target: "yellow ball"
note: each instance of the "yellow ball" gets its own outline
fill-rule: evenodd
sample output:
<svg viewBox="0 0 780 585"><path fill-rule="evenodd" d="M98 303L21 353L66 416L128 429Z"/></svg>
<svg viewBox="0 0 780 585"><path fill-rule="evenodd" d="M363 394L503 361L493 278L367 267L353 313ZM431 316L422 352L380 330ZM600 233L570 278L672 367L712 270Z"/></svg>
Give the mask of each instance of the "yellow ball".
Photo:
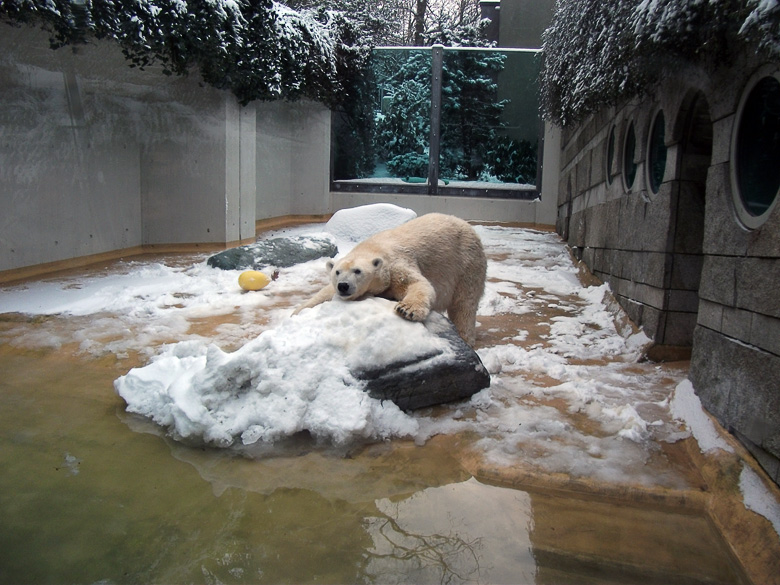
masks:
<svg viewBox="0 0 780 585"><path fill-rule="evenodd" d="M243 290L252 291L256 291L262 289L271 282L271 278L262 272L250 270L241 273L238 278L238 284Z"/></svg>

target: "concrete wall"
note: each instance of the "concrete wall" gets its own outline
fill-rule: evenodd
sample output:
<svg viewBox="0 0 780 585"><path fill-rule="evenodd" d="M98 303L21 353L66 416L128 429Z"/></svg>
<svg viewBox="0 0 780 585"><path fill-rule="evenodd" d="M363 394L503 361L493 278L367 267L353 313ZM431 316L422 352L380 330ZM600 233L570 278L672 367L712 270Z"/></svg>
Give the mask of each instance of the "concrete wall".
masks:
<svg viewBox="0 0 780 585"><path fill-rule="evenodd" d="M657 88L652 97L605 109L563 133L557 228L579 257L609 285L627 312L659 346L654 354L660 356L671 346L692 348L691 379L706 408L746 443L776 482L780 477L780 313L780 207L775 207L765 224L749 231L737 220L731 182L731 149L739 101L750 78L755 75L770 75L780 67L736 56L734 65L709 76L697 70L683 71ZM648 137L657 111L664 112L667 155L664 178L656 194L648 185ZM628 189L623 172L624 137L630 123L636 131L636 179ZM614 127L616 137L613 164L608 164L608 139Z"/></svg>
<svg viewBox="0 0 780 585"><path fill-rule="evenodd" d="M36 29L5 27L0 43L0 185L3 212L0 233L0 271L150 244L227 243L254 236L254 199L247 181L254 178L240 162L243 153L254 148L256 131L252 112L242 110L230 94L201 86L196 76L169 78L155 70L143 71L130 68L117 46L105 42L51 51L46 34ZM242 195L253 204L242 206Z"/></svg>
<svg viewBox="0 0 780 585"><path fill-rule="evenodd" d="M231 94L200 84L197 71L186 77L167 77L154 67L144 71L130 68L119 48L108 41L51 51L46 33L33 28L5 28L0 39L0 205L0 273L73 259L87 260L113 252L132 251L144 246L229 245L255 237L256 220L288 215L321 214L332 212L329 191L330 112L319 104L252 103L242 108Z"/></svg>
<svg viewBox="0 0 780 585"><path fill-rule="evenodd" d="M388 196L330 193L330 111L316 103L254 103L241 107L231 94L203 85L196 71L185 77L168 77L153 66L144 71L129 67L119 48L110 42L96 42L76 48L49 49L48 35L36 29L7 27L0 39L0 221L0 281L16 278L69 264L83 264L96 259L141 251L154 247L229 246L254 238L256 221L285 216L322 215L365 203L388 201L416 209L418 213L444 211L472 219L551 225L555 222L555 180L548 172L557 168L559 134L549 127L544 157L553 163L546 167L542 202L527 202L492 199Z"/></svg>
<svg viewBox="0 0 780 585"><path fill-rule="evenodd" d="M600 277L611 284L613 291L634 321L641 324L649 335L660 345L690 346L696 319L697 300L693 292L693 305L680 287L671 283L673 263L683 266L681 258L701 253L701 243L692 242L690 248L675 249L673 226L680 196L678 183L666 180L657 194L651 194L647 186L644 160L639 160L634 183L630 190L626 189L619 163L622 159L622 139L631 123L636 133L638 150L644 151L652 115L660 106L665 112L680 113L680 103L670 102L643 107L629 106L594 117L574 132L567 133L563 155L564 169L561 175L558 230L568 241L576 254ZM616 156L612 166L616 173L610 184L606 177L606 160L607 142L613 126L615 130ZM670 142L666 169L671 171L679 143ZM674 282L687 278L696 280L694 274L675 275Z"/></svg>
<svg viewBox="0 0 780 585"><path fill-rule="evenodd" d="M100 95L79 82L82 75L71 51L53 52L48 49L46 36L36 31L5 26L0 41L0 205L0 270L138 245L142 239L142 210L140 194L141 149L135 129L141 122L142 112L138 108L125 115L126 107L110 89ZM116 61L104 52L92 50L99 55L96 63L110 68ZM89 77L94 70L83 72Z"/></svg>
<svg viewBox="0 0 780 585"><path fill-rule="evenodd" d="M330 212L330 160L331 112L319 104L308 102L286 103L285 102L257 103L257 151L256 155L257 183L256 215L258 219L288 215L299 215L322 214Z"/></svg>

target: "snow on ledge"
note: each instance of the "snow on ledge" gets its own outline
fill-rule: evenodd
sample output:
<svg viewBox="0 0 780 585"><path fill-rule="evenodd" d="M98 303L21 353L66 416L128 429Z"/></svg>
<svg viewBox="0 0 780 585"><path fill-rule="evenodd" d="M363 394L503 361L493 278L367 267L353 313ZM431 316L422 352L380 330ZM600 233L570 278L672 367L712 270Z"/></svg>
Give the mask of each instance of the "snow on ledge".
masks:
<svg viewBox="0 0 780 585"><path fill-rule="evenodd" d="M732 448L719 434L713 423L704 410L698 397L695 393L692 383L686 379L677 386L670 404L671 414L677 419L684 421L697 441L702 452L707 453L720 449L730 453L734 452Z"/></svg>
<svg viewBox="0 0 780 585"><path fill-rule="evenodd" d="M446 187L470 189L493 189L523 191L534 191L537 187L533 184L510 183L498 182L458 180L446 180L440 179L438 183L440 187ZM374 177L354 179L339 179L338 182L348 184L369 184L392 185L411 185L415 184L401 178L385 177L378 178ZM417 184L425 187L425 182Z"/></svg>
<svg viewBox="0 0 780 585"><path fill-rule="evenodd" d="M745 507L764 517L771 522L775 531L780 537L780 504L771 493L766 486L757 473L745 465L740 475L740 489L742 493Z"/></svg>

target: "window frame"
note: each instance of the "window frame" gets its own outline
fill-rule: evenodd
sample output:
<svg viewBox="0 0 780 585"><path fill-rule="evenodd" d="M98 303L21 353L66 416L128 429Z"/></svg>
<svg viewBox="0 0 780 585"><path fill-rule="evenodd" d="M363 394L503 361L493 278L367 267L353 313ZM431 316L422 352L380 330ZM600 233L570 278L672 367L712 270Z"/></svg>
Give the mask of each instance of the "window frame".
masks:
<svg viewBox="0 0 780 585"><path fill-rule="evenodd" d="M754 230L760 228L768 219L780 202L780 180L773 200L764 212L759 215L755 215L749 210L741 193L738 161L740 133L743 126L743 116L747 103L753 92L760 82L767 78L774 78L780 85L780 71L775 67L764 67L755 72L744 86L737 109L734 115L730 148L730 179L731 195L730 199L735 217L740 226L747 230ZM780 126L780 116L777 124Z"/></svg>
<svg viewBox="0 0 780 585"><path fill-rule="evenodd" d="M633 188L636 183L638 172L638 163L636 162L637 148L638 143L634 120L629 120L627 124L623 135L621 164L623 187L626 192L632 192ZM633 136L632 156L630 162L628 159L628 144L629 136ZM630 174L628 166L629 162L633 167L632 171ZM629 183L629 173L631 176L631 180Z"/></svg>
<svg viewBox="0 0 780 585"><path fill-rule="evenodd" d="M648 133L646 151L647 154L646 159L645 169L648 192L652 195L658 195L666 177L666 169L668 162L668 148L666 145L666 118L662 108L658 108L652 117ZM657 185L654 185L653 172L653 161L655 130L659 117L663 120L663 140L662 144L664 151L664 168L660 180Z"/></svg>
<svg viewBox="0 0 780 585"><path fill-rule="evenodd" d="M607 186L611 186L617 173L613 173L614 163L618 152L617 145L617 125L612 123L608 136L606 144L605 163L605 177Z"/></svg>

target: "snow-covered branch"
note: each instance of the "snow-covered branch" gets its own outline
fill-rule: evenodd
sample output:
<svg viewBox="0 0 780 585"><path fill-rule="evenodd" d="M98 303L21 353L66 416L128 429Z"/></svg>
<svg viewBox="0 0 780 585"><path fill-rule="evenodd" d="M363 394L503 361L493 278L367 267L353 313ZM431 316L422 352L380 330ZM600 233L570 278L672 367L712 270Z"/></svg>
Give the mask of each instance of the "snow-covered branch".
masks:
<svg viewBox="0 0 780 585"><path fill-rule="evenodd" d="M132 66L146 67L157 63L166 74L185 74L197 68L206 82L218 88L232 90L243 104L253 100L295 99L307 97L331 104L341 102L345 89L360 72L367 58L368 50L361 46L356 28L344 14L333 11L306 10L298 12L271 0L0 0L0 19L14 25L25 24L39 25L51 33L52 48L106 38L117 42Z"/></svg>
<svg viewBox="0 0 780 585"><path fill-rule="evenodd" d="M542 111L546 118L560 125L577 121L600 108L643 93L667 73L681 66L714 67L727 61L736 49L763 53L772 58L780 57L780 7L776 0L559 0L552 22L543 37L544 62L540 78Z"/></svg>

